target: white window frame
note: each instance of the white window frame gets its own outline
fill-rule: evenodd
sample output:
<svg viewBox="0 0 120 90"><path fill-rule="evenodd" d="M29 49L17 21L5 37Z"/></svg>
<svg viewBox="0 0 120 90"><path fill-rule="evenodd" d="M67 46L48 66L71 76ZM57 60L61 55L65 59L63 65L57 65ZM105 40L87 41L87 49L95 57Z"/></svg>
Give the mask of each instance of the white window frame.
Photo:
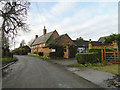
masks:
<svg viewBox="0 0 120 90"><path fill-rule="evenodd" d="M56 49L52 49L52 52L56 52Z"/></svg>

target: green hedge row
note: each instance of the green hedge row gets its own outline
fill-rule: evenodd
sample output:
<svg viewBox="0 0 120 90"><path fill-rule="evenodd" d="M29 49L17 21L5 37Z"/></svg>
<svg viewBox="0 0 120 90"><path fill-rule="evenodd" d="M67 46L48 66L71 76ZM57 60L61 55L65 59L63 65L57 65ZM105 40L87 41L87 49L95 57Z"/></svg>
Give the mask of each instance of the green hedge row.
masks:
<svg viewBox="0 0 120 90"><path fill-rule="evenodd" d="M99 62L99 56L97 52L92 52L90 53L77 53L76 55L76 59L78 63L83 64L90 63L94 63Z"/></svg>
<svg viewBox="0 0 120 90"><path fill-rule="evenodd" d="M99 61L100 63L102 59L101 56L101 49L91 49L90 48L89 53L93 52L97 52L98 54Z"/></svg>
<svg viewBox="0 0 120 90"><path fill-rule="evenodd" d="M6 48L2 48L2 57L7 57L5 56L13 58L13 52L12 54L8 48L4 49Z"/></svg>
<svg viewBox="0 0 120 90"><path fill-rule="evenodd" d="M16 55L27 55L29 51L30 53L31 49L27 46L22 46L24 47L20 47L13 50L12 53Z"/></svg>

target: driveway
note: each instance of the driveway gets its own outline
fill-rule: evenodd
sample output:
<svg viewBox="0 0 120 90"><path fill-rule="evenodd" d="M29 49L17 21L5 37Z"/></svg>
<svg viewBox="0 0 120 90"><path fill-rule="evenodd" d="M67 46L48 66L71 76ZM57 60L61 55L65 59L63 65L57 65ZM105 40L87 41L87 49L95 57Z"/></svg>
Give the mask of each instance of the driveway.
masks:
<svg viewBox="0 0 120 90"><path fill-rule="evenodd" d="M98 88L100 87L74 74L60 66L56 64L53 64L47 61L41 59L37 57L25 56L15 56L20 60L8 68L12 71L10 73L3 78L3 80L2 84L3 88Z"/></svg>

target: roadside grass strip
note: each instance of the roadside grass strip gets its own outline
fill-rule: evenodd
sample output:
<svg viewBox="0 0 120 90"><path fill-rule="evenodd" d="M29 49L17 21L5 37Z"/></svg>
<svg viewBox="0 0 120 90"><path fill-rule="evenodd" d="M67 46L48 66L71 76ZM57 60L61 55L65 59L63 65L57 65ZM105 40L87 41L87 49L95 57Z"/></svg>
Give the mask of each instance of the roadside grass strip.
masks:
<svg viewBox="0 0 120 90"><path fill-rule="evenodd" d="M82 64L76 63L69 66L76 67L86 67L100 71L108 72L113 74L120 75L120 72L118 71L119 69L118 70L119 66L118 64L106 63L107 64L101 63L92 63Z"/></svg>
<svg viewBox="0 0 120 90"><path fill-rule="evenodd" d="M110 64L112 65L107 65L99 67L97 66L90 67L93 69L101 71L108 72L113 74L120 75L120 72L118 71L119 69L118 68L118 64Z"/></svg>
<svg viewBox="0 0 120 90"><path fill-rule="evenodd" d="M9 57L3 57L2 59L1 57L2 63L5 63L13 60L13 58Z"/></svg>

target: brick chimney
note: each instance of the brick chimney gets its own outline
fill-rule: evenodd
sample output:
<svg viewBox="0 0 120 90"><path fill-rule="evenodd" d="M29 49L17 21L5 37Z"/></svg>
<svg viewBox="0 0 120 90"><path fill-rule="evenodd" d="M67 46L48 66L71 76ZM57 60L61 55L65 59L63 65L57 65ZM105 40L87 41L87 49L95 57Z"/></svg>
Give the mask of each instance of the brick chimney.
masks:
<svg viewBox="0 0 120 90"><path fill-rule="evenodd" d="M44 35L47 33L47 29L46 31L45 27L44 25L43 34Z"/></svg>
<svg viewBox="0 0 120 90"><path fill-rule="evenodd" d="M35 38L38 38L38 35L35 35Z"/></svg>

